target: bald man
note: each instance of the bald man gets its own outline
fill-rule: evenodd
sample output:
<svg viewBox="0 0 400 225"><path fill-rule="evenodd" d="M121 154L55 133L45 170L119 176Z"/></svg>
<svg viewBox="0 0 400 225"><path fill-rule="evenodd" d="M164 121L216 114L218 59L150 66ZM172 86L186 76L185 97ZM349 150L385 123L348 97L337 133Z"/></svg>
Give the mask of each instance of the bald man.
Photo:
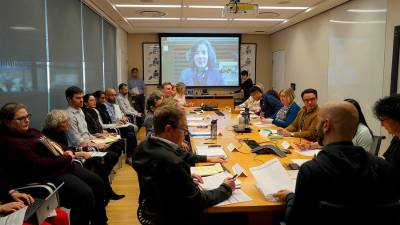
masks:
<svg viewBox="0 0 400 225"><path fill-rule="evenodd" d="M387 222L380 223L383 218L376 212L368 214L368 210L375 207L361 208L367 206L393 202L400 198L394 181L393 168L387 162L368 153L363 148L352 145L352 139L357 130L358 120L358 114L356 108L350 103L343 101L326 103L319 111L318 127L318 143L324 147L317 157L303 164L300 169L298 174L295 193L290 190L283 190L273 195L277 199L287 204L286 219L288 225L297 224L348 224L349 220L355 219L352 224L392 224ZM319 205L321 201L342 205L355 205L361 207L350 211L352 216L348 218L336 213L320 209ZM379 216L378 222L369 216Z"/></svg>

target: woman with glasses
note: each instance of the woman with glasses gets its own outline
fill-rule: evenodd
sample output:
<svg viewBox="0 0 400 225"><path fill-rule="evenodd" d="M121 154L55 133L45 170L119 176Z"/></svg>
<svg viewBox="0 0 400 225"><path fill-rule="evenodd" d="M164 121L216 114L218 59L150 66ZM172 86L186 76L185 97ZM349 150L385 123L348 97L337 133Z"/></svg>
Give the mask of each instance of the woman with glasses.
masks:
<svg viewBox="0 0 400 225"><path fill-rule="evenodd" d="M79 165L73 163L73 159L79 155L73 155L73 152L49 139L36 129L30 127L30 115L26 106L19 103L6 103L0 110L0 147L1 151L0 164L0 169L6 172L1 174L0 181L14 188L26 184L35 182L40 183L51 182L57 184L65 183L59 191L60 205L71 209L71 224L78 225L88 225L90 220L92 225L105 225L107 222L107 218L104 205L104 184L100 177Z"/></svg>

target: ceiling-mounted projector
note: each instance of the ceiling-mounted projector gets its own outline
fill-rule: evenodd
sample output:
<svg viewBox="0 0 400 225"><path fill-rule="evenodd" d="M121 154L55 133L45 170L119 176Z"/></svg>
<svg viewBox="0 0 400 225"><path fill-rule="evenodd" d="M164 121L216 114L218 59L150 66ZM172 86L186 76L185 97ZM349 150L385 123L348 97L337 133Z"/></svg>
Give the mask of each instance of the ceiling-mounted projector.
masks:
<svg viewBox="0 0 400 225"><path fill-rule="evenodd" d="M224 10L224 14L258 14L258 5L256 4L244 3L240 3L240 1L236 1L234 0L225 5Z"/></svg>

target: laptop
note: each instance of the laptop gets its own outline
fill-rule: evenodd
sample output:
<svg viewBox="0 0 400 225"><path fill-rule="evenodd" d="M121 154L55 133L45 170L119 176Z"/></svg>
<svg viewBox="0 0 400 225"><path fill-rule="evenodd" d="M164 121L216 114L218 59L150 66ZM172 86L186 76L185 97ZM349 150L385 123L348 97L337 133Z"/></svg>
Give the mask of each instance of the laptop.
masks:
<svg viewBox="0 0 400 225"><path fill-rule="evenodd" d="M34 216L35 217L33 220L35 223L40 224L48 217L59 204L58 195L58 190L64 185L64 181L48 196L44 199L35 199L35 202L28 206L28 208L25 214L24 222L30 219Z"/></svg>

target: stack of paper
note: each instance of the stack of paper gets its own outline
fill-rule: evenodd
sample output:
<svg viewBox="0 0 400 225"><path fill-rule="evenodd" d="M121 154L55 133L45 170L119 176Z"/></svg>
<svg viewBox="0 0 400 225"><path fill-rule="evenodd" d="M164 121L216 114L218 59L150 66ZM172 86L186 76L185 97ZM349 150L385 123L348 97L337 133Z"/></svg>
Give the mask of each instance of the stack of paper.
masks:
<svg viewBox="0 0 400 225"><path fill-rule="evenodd" d="M227 156L223 148L224 147L220 147L202 146L196 146L196 151L197 155L214 156L224 156L225 160L227 157Z"/></svg>
<svg viewBox="0 0 400 225"><path fill-rule="evenodd" d="M318 153L322 150L318 149L313 149L315 150L297 150L296 152L304 156L314 156L318 155Z"/></svg>
<svg viewBox="0 0 400 225"><path fill-rule="evenodd" d="M218 188L223 182L225 178L232 177L229 173L225 171L211 176L203 177L203 183L201 184L199 184L202 189L206 190L210 190ZM237 178L235 181L236 188L240 188L241 184L239 180Z"/></svg>
<svg viewBox="0 0 400 225"><path fill-rule="evenodd" d="M202 122L198 121L192 121L188 122L188 127L196 127L200 126L204 127L202 126L206 127L210 125L211 124L206 122L200 121Z"/></svg>
<svg viewBox="0 0 400 225"><path fill-rule="evenodd" d="M271 195L283 189L286 189L294 191L295 187L295 181L291 179L286 171L282 165L277 158L275 158L259 166L251 168L249 169L255 178L257 187L264 196L266 198L271 201L275 200Z"/></svg>
<svg viewBox="0 0 400 225"><path fill-rule="evenodd" d="M96 138L92 140L91 141L96 144L103 144L112 143L118 141L121 137L118 135L114 136L110 135L104 138Z"/></svg>
<svg viewBox="0 0 400 225"><path fill-rule="evenodd" d="M191 172L192 174L196 174L202 176L207 176L216 174L224 171L220 163L216 163L216 164L208 166L203 166L191 167Z"/></svg>
<svg viewBox="0 0 400 225"><path fill-rule="evenodd" d="M260 127L268 127L272 125L271 123L262 122L258 122L254 124L255 126Z"/></svg>
<svg viewBox="0 0 400 225"><path fill-rule="evenodd" d="M89 152L91 157L104 157L107 153L108 152Z"/></svg>
<svg viewBox="0 0 400 225"><path fill-rule="evenodd" d="M307 159L293 159L291 160L294 164L295 163L300 166L304 163L311 160Z"/></svg>
<svg viewBox="0 0 400 225"><path fill-rule="evenodd" d="M205 119L202 117L187 117L187 120L190 121L202 121Z"/></svg>
<svg viewBox="0 0 400 225"><path fill-rule="evenodd" d="M211 132L209 131L191 131L189 132L192 137L197 138L210 138L211 136Z"/></svg>

